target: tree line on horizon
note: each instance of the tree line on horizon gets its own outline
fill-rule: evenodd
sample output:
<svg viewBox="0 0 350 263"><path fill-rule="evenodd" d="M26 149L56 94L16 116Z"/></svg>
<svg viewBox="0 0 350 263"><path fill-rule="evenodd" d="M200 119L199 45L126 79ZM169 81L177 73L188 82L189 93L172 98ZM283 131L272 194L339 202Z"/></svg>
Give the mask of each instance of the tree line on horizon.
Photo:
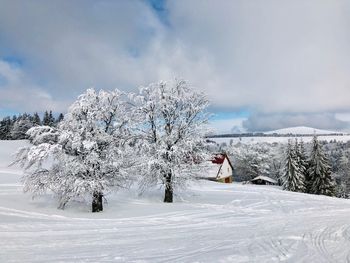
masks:
<svg viewBox="0 0 350 263"><path fill-rule="evenodd" d="M55 127L59 122L63 120L64 116L61 112L55 119L51 110L45 111L42 118L40 116L36 111L33 115L27 113L4 117L0 122L0 140L15 140L28 139L28 135L26 133L30 128L38 126L46 126Z"/></svg>

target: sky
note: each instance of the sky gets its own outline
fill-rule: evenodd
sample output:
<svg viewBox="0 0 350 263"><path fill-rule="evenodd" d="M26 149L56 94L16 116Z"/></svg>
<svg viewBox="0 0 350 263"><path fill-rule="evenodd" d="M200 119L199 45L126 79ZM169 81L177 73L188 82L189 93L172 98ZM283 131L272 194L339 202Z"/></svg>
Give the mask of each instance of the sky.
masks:
<svg viewBox="0 0 350 263"><path fill-rule="evenodd" d="M211 125L220 133L246 131L265 131L294 126L308 126L321 129L350 131L350 0L296 0L292 1L278 0L232 0L178 0L174 1L150 0L63 0L57 1L35 0L0 0L0 117L15 113L28 112L41 112L50 108L55 112L65 112L76 97L90 87L98 89L118 89L135 92L139 86L162 80L182 78L199 90L206 93L211 103L209 110L214 113Z"/></svg>

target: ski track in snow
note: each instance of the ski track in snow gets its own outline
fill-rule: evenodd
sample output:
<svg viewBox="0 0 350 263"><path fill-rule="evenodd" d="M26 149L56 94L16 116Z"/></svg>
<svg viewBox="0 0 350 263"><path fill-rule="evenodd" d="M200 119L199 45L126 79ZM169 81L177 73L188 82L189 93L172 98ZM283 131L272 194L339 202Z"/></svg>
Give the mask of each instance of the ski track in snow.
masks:
<svg viewBox="0 0 350 263"><path fill-rule="evenodd" d="M346 200L281 191L278 187L234 184L222 184L204 181L190 189L191 195L184 197L185 201L178 200L173 204L165 204L161 202L161 191L158 199L146 197L138 198L129 193L122 193L110 196L104 212L96 214L90 213L88 205L80 204L71 205L64 211L55 209L56 203L51 199L43 199L31 200L30 196L23 193L19 179L21 174L17 168L8 168L0 163L0 262L260 262L350 262L350 201Z"/></svg>
<svg viewBox="0 0 350 263"><path fill-rule="evenodd" d="M48 214L44 212L31 212L27 210L15 209L3 205L7 203L2 200L0 210L0 232L1 262L58 262L62 261L99 262L117 261L124 262L273 262L349 262L350 234L349 216L350 209L344 209L350 203L326 197L312 198L309 204L306 195L289 193L273 188L233 184L228 186L209 183L204 188L224 188L224 192L216 191L208 196L214 198L205 204L203 193L211 193L210 189L206 191L200 188L199 194L192 203L180 204L171 212L161 212L163 204L158 203L150 205L149 209L154 209L155 213L150 215L119 218L103 218L103 213L93 218L83 218ZM7 187L0 185L0 193ZM184 211L180 208L184 206L188 206ZM322 203L327 203L323 210ZM243 198L237 202L239 197Z"/></svg>

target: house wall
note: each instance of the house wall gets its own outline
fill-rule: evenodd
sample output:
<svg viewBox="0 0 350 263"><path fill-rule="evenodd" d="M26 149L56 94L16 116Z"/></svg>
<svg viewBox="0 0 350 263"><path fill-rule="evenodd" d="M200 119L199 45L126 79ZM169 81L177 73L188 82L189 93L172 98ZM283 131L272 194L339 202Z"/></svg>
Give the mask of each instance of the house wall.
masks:
<svg viewBox="0 0 350 263"><path fill-rule="evenodd" d="M231 165L230 165L228 160L227 159L226 157L222 165L217 177L218 179L219 180L227 177L231 177L231 183L232 181L232 175L233 173Z"/></svg>
<svg viewBox="0 0 350 263"><path fill-rule="evenodd" d="M232 183L233 182L232 178L234 177L230 176L229 177L223 178L221 178L217 179L217 182L226 183Z"/></svg>

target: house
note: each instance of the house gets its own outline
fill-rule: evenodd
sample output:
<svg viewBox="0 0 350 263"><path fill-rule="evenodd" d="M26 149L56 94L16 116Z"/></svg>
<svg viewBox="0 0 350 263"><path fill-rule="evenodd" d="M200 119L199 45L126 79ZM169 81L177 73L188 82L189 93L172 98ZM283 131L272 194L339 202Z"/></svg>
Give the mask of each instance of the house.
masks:
<svg viewBox="0 0 350 263"><path fill-rule="evenodd" d="M214 180L218 182L227 183L232 183L233 179L233 167L227 155L225 154L216 154L211 161L211 167L209 170L209 177L206 179L213 180Z"/></svg>
<svg viewBox="0 0 350 263"><path fill-rule="evenodd" d="M267 176L258 176L251 180L252 185L253 184L262 185L276 185L278 184L277 181Z"/></svg>

